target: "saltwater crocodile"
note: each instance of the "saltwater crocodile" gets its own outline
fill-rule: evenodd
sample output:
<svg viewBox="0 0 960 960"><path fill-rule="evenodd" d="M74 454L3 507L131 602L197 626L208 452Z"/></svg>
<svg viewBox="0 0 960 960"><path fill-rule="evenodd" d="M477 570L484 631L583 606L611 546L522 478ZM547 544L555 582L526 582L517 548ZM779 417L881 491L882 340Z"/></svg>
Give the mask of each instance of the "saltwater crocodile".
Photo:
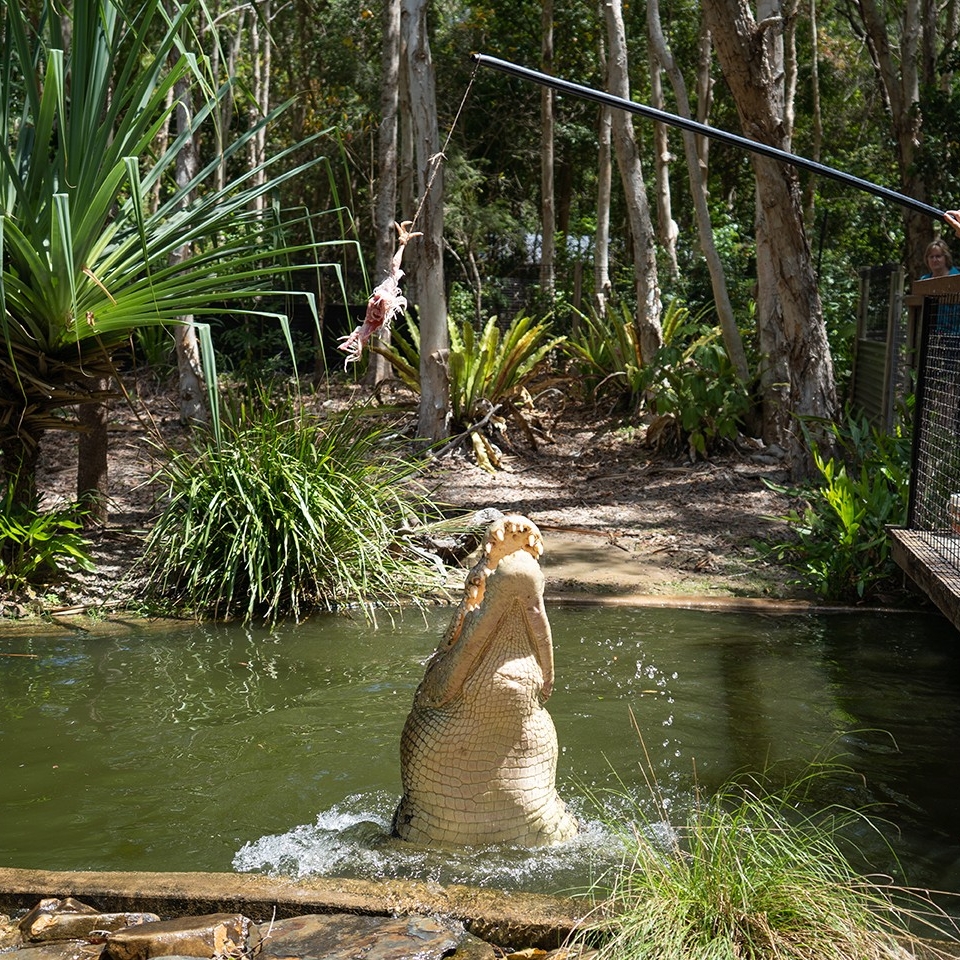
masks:
<svg viewBox="0 0 960 960"><path fill-rule="evenodd" d="M466 578L463 598L439 646L428 663L401 737L402 798L394 816L393 831L400 838L424 844L467 845L506 843L533 846L561 842L577 834L578 824L556 792L557 738L553 722L542 704L550 695L554 680L552 636L543 601L544 578L538 561L544 549L538 527L522 516L505 516L489 525L481 557Z"/></svg>

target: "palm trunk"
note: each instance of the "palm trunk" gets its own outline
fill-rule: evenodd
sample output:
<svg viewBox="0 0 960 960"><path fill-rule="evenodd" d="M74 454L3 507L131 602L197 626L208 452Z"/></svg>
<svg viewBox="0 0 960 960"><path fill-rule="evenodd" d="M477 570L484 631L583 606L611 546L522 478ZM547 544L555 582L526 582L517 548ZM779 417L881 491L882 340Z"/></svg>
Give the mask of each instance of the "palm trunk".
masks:
<svg viewBox="0 0 960 960"><path fill-rule="evenodd" d="M77 499L84 503L83 526L88 529L106 526L108 519L109 477L108 466L108 405L103 401L80 405L78 409L78 419L81 429L78 440ZM109 379L99 377L92 385L95 392L106 393L109 388Z"/></svg>

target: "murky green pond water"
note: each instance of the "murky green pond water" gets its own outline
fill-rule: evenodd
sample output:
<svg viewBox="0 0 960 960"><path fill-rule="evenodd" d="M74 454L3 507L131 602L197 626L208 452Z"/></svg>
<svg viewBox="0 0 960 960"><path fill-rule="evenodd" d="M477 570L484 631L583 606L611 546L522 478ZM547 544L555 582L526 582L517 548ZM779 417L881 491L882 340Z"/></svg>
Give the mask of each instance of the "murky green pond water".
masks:
<svg viewBox="0 0 960 960"><path fill-rule="evenodd" d="M655 609L552 609L558 680L550 705L561 746L558 780L562 794L587 823L583 837L551 852L473 850L457 855L418 850L388 838L389 820L399 795L398 737L425 661L449 617L447 609L370 627L331 616L276 631L203 626L134 629L102 636L45 628L0 636L0 865L25 868L127 870L251 870L353 876L405 876L557 892L581 887L617 849L602 820L629 814L630 797L649 808L642 748L631 726L631 709L641 731L660 792L680 817L695 788L709 792L740 770L758 771L777 763L799 776L813 758L839 754L863 779L848 779L823 798L856 807L875 802L911 883L960 891L960 635L938 616L866 614L771 616ZM855 838L880 867L889 859L873 837Z"/></svg>

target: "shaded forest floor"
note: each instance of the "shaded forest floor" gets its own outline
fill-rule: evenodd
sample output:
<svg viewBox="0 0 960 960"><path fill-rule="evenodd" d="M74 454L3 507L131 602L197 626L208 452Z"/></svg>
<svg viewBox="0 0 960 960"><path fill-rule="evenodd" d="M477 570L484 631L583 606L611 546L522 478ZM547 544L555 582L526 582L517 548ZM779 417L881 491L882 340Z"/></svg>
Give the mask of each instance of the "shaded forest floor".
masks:
<svg viewBox="0 0 960 960"><path fill-rule="evenodd" d="M721 455L691 462L688 456L647 447L642 427L627 426L595 409L572 401L559 391L546 391L536 406L536 444L514 428L502 439L503 467L493 474L481 468L461 446L429 462L419 479L440 503L465 510L489 507L524 514L540 526L547 546L544 561L548 593L565 595L806 598L791 570L763 561L755 542L787 540L789 528L777 519L797 504L768 485L786 482L783 464L758 443L745 442ZM5 614L124 607L136 584L136 566L160 490L149 481L157 467L157 444L178 445L184 439L174 392L146 382L139 384L134 408L121 399L112 404L110 423L110 519L106 529L90 534L96 571L52 587L28 605L7 600ZM76 436L67 432L45 436L39 478L43 506L50 507L75 494ZM367 395L361 387L342 385L321 387L319 402L337 407Z"/></svg>

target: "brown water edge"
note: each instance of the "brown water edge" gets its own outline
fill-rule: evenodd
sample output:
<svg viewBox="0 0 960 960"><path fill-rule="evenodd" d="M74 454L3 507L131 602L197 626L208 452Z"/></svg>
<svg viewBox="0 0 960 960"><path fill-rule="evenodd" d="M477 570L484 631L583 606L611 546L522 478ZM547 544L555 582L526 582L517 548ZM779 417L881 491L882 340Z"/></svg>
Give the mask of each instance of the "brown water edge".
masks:
<svg viewBox="0 0 960 960"><path fill-rule="evenodd" d="M40 899L74 897L107 912L153 912L165 919L219 913L241 913L258 923L304 915L341 913L388 917L413 914L444 917L460 921L471 934L496 945L521 944L546 950L559 948L590 912L590 904L585 900L565 899L536 894L402 880L370 881L314 877L297 880L252 874L64 871L31 870L0 867L0 913L12 915L31 909Z"/></svg>
<svg viewBox="0 0 960 960"><path fill-rule="evenodd" d="M784 616L850 613L914 615L918 608L905 607L863 606L847 603L827 603L801 599L719 595L688 594L666 595L637 592L630 585L621 585L622 589L611 587L609 592L597 592L597 585L575 581L552 591L548 582L544 598L548 607L629 607L698 610L737 613L750 612ZM0 617L0 633L22 633L25 628L39 625L57 629L76 629L101 635L122 633L127 630L167 629L172 626L203 621L180 618L143 615L130 611L106 612L95 617L73 611L65 612L50 611L43 617L20 619ZM438 605L454 608L458 599L454 596L447 602ZM938 614L937 610L924 608L924 612Z"/></svg>

